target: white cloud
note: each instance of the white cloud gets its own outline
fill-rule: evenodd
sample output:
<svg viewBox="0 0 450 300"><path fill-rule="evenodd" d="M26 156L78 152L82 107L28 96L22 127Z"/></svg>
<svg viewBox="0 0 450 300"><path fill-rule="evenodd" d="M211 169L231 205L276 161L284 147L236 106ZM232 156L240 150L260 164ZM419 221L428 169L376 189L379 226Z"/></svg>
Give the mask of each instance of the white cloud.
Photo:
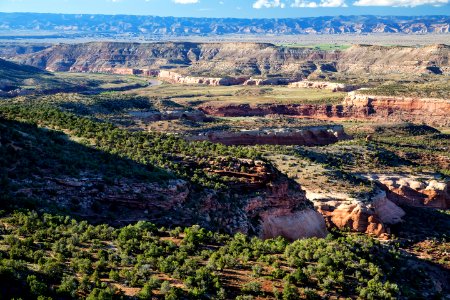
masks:
<svg viewBox="0 0 450 300"><path fill-rule="evenodd" d="M284 8L285 6L285 4L280 1L282 0L257 0L257 1L253 3L253 8L257 9L266 8L275 8L279 7L280 8Z"/></svg>
<svg viewBox="0 0 450 300"><path fill-rule="evenodd" d="M304 0L295 0L291 5L291 7L302 8L307 8L328 7L347 7L347 5L344 0L322 0L319 2Z"/></svg>
<svg viewBox="0 0 450 300"><path fill-rule="evenodd" d="M358 6L381 6L404 7L413 7L423 5L427 5L440 6L445 5L449 3L449 0L359 0L355 2L354 1L353 5Z"/></svg>
<svg viewBox="0 0 450 300"><path fill-rule="evenodd" d="M201 2L198 0L173 0L174 3L181 4L195 4Z"/></svg>

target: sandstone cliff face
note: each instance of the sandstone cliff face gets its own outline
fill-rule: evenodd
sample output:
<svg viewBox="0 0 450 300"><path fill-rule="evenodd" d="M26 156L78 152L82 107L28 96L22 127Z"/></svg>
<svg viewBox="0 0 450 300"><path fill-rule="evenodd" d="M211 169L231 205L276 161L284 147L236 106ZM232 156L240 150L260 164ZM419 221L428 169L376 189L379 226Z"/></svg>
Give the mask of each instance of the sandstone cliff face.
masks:
<svg viewBox="0 0 450 300"><path fill-rule="evenodd" d="M293 81L295 81L295 78L273 78L259 79L255 79L251 78L249 79L243 83L243 85L250 86L254 86L273 85L286 85Z"/></svg>
<svg viewBox="0 0 450 300"><path fill-rule="evenodd" d="M310 146L331 144L348 138L341 125L337 125L333 126L324 126L308 127L300 129L276 129L254 130L246 130L235 132L220 132L214 131L199 135L186 137L188 140L203 141L207 141L229 145L254 145L261 144L284 145L305 145Z"/></svg>
<svg viewBox="0 0 450 300"><path fill-rule="evenodd" d="M294 240L311 237L325 237L327 233L325 221L322 215L313 209L305 209L305 210L293 213L277 215L273 214L266 214L262 216L262 238L274 238L280 236L282 236L290 240Z"/></svg>
<svg viewBox="0 0 450 300"><path fill-rule="evenodd" d="M395 97L357 94L359 92L350 92L344 100L343 105L351 111L353 116L358 117L388 118L392 121L405 121L424 122L430 124L435 124L441 126L448 126L450 123L449 112L450 114L450 99L415 98L409 97Z"/></svg>
<svg viewBox="0 0 450 300"><path fill-rule="evenodd" d="M387 192L389 199L398 204L419 207L428 207L444 209L450 208L450 181L439 180L429 176L423 175L425 176L400 175L402 174L394 175L372 174L367 176L368 179L378 181Z"/></svg>
<svg viewBox="0 0 450 300"><path fill-rule="evenodd" d="M157 73L157 75L160 79L171 83L178 84L201 84L215 86L225 86L238 85L251 86L274 85L287 85L295 79L285 78L278 78L256 79L251 78L247 77L229 77L231 76L214 78L208 77L203 77L185 76L179 73L165 70L162 70ZM115 73L115 70L110 70L109 73Z"/></svg>
<svg viewBox="0 0 450 300"><path fill-rule="evenodd" d="M385 122L422 122L434 126L450 126L450 99L444 99L421 98L378 96L362 95L355 91L349 93L341 105L288 104L228 104L224 105L216 104L204 104L199 106L199 109L205 113L213 116L228 117L257 116L263 116L275 114L333 120L338 119L344 120L359 119L366 119L379 120Z"/></svg>
<svg viewBox="0 0 450 300"><path fill-rule="evenodd" d="M263 197L259 196L249 199L244 209L249 219L257 217L261 220L257 230L262 238L272 238L278 236L282 236L290 240L308 237L325 237L327 233L325 222L323 218L312 206L305 196L305 192L300 189L292 189L286 179L281 178L266 189Z"/></svg>
<svg viewBox="0 0 450 300"><path fill-rule="evenodd" d="M263 238L282 236L291 240L313 236L324 237L327 233L323 217L314 210L312 203L307 200L300 186L293 184L283 175L261 161L257 169L262 173L255 174L216 172L221 176L243 176L248 181L231 186L229 191L221 193L206 189L199 191L185 180L173 179L162 182L138 183L125 179L118 179L113 182L105 182L102 178L86 176L82 178L63 177L59 178L50 177L34 178L40 185L30 186L23 182L14 182L26 187L19 189L16 193L23 196L34 197L38 195L46 195L46 201L72 209L76 205L76 213L116 224L124 222L126 223L144 219L157 220L158 223L185 226L191 225L194 221L207 228L224 230L230 233L241 232L257 235ZM118 217L113 220L107 218L112 212ZM191 209L192 205L198 206L198 209ZM52 194L46 194L50 190Z"/></svg>
<svg viewBox="0 0 450 300"><path fill-rule="evenodd" d="M383 236L389 232L389 225L396 224L400 222L405 213L403 210L388 199L384 191L379 191L367 202L363 202L349 198L345 200L333 200L321 198L317 198L313 200L314 204L317 209L326 219L329 226L344 229L349 229L353 231L376 235L377 236Z"/></svg>

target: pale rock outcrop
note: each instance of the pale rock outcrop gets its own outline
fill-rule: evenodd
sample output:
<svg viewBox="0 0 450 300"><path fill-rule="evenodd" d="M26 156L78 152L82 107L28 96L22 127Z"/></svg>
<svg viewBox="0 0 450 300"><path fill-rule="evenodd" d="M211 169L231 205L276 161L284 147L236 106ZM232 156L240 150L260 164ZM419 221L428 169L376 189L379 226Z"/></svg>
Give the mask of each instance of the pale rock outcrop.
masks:
<svg viewBox="0 0 450 300"><path fill-rule="evenodd" d="M298 189L292 189L288 180L283 177L270 184L263 193L259 196L249 199L244 210L249 219L260 218L259 231L260 238L270 238L282 236L290 240L311 237L324 237L328 234L324 219L318 212L314 210L312 205L305 196L305 192L298 187Z"/></svg>
<svg viewBox="0 0 450 300"><path fill-rule="evenodd" d="M320 81L316 81L302 80L304 81L293 82L289 84L289 87L294 88L304 88L321 89L325 89L330 90L333 92L348 92L353 91L359 88L358 86L350 85L341 83L337 83Z"/></svg>
<svg viewBox="0 0 450 300"><path fill-rule="evenodd" d="M282 236L290 240L294 240L302 238L315 237L325 237L327 233L326 226L323 216L313 209L305 209L307 210L300 211L286 215L282 215L278 216L269 214L267 215L263 215L262 220L263 232L262 234L264 238L273 238L278 236Z"/></svg>
<svg viewBox="0 0 450 300"><path fill-rule="evenodd" d="M199 77L185 76L181 74L175 72L164 70L160 70L158 77L163 80L167 81L171 83L184 84L201 84L215 86L222 86L237 85L242 84L248 79L245 77L240 77L236 78L232 77L219 78Z"/></svg>
<svg viewBox="0 0 450 300"><path fill-rule="evenodd" d="M417 176L405 174L393 174L389 175L383 174L372 174L365 176L370 180L378 182L387 192L388 198L398 204L419 207L430 207L444 209L450 208L450 181L440 180L428 175Z"/></svg>
<svg viewBox="0 0 450 300"><path fill-rule="evenodd" d="M376 194L371 197L369 201L362 202L357 199L344 197L340 199L333 199L332 196L318 195L312 200L316 208L325 218L329 226L334 226L341 229L349 229L353 231L376 235L377 236L383 236L389 232L389 225L396 224L402 221L402 217L406 214L403 210L387 198L385 191L378 190Z"/></svg>

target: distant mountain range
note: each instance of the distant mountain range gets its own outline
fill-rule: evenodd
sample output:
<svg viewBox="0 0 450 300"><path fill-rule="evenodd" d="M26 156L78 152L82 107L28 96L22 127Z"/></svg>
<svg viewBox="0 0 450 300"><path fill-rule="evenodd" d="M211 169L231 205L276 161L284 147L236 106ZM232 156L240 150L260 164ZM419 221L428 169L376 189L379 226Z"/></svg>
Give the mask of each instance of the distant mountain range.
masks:
<svg viewBox="0 0 450 300"><path fill-rule="evenodd" d="M135 36L150 35L172 35L176 36L197 35L258 34L277 34L281 35L302 34L332 34L355 33L363 34L374 33L401 33L405 34L444 33L450 33L450 16L343 16L304 18L280 19L244 19L222 18L188 18L124 15L55 14L20 13L0 13L0 32L16 31L20 30L32 31L37 34L41 31L49 31L64 34L75 34L86 33L98 35L127 34Z"/></svg>

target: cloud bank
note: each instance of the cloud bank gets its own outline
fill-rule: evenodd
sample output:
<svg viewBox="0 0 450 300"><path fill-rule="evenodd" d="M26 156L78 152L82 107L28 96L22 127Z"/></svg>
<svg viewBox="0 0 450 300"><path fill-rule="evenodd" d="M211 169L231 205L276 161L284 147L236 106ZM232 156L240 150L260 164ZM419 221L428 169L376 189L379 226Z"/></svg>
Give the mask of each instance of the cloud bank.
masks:
<svg viewBox="0 0 450 300"><path fill-rule="evenodd" d="M347 7L347 5L344 0L322 0L319 2L304 0L295 0L291 5L291 7L301 8L305 8L328 7Z"/></svg>
<svg viewBox="0 0 450 300"><path fill-rule="evenodd" d="M282 0L257 0L257 1L253 3L253 8L257 9L266 8L277 8L275 7L284 8L285 6L285 4L280 1Z"/></svg>
<svg viewBox="0 0 450 300"><path fill-rule="evenodd" d="M440 6L445 5L449 3L449 0L359 0L355 2L354 1L353 5L358 6L380 6L403 7L414 7L422 5L427 5Z"/></svg>
<svg viewBox="0 0 450 300"><path fill-rule="evenodd" d="M285 0L283 3L283 0L256 0L253 4L253 8L257 9L268 8L283 8L287 5L294 8L313 8L326 7L330 8L335 7L349 7L344 0ZM414 7L423 5L442 6L447 5L450 0L358 0L352 3L353 6L375 6L398 7ZM197 1L195 0L174 0L177 1Z"/></svg>

